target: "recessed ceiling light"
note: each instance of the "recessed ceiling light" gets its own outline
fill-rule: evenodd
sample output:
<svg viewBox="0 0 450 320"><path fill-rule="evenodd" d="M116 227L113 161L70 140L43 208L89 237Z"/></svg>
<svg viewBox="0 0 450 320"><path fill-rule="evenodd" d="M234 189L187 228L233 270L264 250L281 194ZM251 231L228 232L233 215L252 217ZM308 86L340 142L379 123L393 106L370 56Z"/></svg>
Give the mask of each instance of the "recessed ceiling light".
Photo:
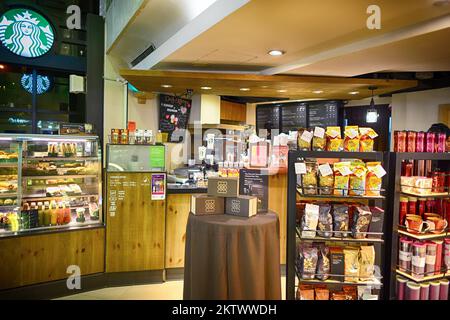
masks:
<svg viewBox="0 0 450 320"><path fill-rule="evenodd" d="M241 88L240 91L250 91L250 88Z"/></svg>
<svg viewBox="0 0 450 320"><path fill-rule="evenodd" d="M203 90L210 90L213 88L206 86L200 88Z"/></svg>
<svg viewBox="0 0 450 320"><path fill-rule="evenodd" d="M314 90L313 93L318 94L320 94L324 92L323 90Z"/></svg>
<svg viewBox="0 0 450 320"><path fill-rule="evenodd" d="M281 50L270 50L268 53L269 55L274 56L281 56L285 54L285 52Z"/></svg>
<svg viewBox="0 0 450 320"><path fill-rule="evenodd" d="M265 85L263 86L260 87L264 89L268 88L269 87Z"/></svg>
<svg viewBox="0 0 450 320"><path fill-rule="evenodd" d="M353 91L348 93L351 95L357 95L361 92L357 91Z"/></svg>
<svg viewBox="0 0 450 320"><path fill-rule="evenodd" d="M288 91L284 89L280 89L282 90L277 90L277 92L281 93L285 93Z"/></svg>
<svg viewBox="0 0 450 320"><path fill-rule="evenodd" d="M161 84L161 87L166 88L172 88L172 85L163 84L162 86Z"/></svg>
<svg viewBox="0 0 450 320"><path fill-rule="evenodd" d="M5 69L5 66L3 64L0 64L0 69L3 69L1 70Z"/></svg>

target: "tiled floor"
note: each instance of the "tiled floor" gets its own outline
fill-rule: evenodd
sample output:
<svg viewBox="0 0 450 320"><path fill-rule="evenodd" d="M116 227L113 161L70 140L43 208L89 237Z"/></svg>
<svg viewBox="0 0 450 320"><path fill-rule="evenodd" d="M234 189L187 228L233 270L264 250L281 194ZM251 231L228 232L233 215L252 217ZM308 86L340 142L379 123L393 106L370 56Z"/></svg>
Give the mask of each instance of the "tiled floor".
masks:
<svg viewBox="0 0 450 320"><path fill-rule="evenodd" d="M58 299L59 300L182 300L183 294L183 281L178 280L176 281L170 281L163 283L146 285L109 288L83 293ZM282 296L285 300L285 277L282 277L281 281L282 289Z"/></svg>

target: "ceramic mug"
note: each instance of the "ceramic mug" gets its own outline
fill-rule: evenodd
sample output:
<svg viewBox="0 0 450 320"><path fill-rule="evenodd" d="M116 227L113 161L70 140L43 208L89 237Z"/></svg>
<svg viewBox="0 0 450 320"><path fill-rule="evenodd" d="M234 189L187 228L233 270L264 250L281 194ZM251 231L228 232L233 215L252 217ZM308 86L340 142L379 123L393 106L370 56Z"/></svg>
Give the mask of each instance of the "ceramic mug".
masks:
<svg viewBox="0 0 450 320"><path fill-rule="evenodd" d="M447 228L448 224L447 220L446 220L441 217L428 217L427 221L425 222L427 223L429 227L429 231L430 231L433 233L442 233Z"/></svg>
<svg viewBox="0 0 450 320"><path fill-rule="evenodd" d="M423 233L427 232L430 228L428 222L422 220L421 216L415 215L407 215L406 218L405 224L407 228L408 232L415 233Z"/></svg>

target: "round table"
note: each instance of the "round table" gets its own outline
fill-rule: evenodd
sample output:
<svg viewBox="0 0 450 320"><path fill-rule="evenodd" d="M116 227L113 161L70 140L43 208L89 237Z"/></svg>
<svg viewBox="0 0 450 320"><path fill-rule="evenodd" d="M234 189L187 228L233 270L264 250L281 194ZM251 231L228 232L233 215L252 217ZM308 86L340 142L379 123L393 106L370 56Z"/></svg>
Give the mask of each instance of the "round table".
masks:
<svg viewBox="0 0 450 320"><path fill-rule="evenodd" d="M190 214L187 225L184 276L184 300L281 300L280 256L279 223L277 214L270 212L250 218L243 218L227 215L197 216Z"/></svg>

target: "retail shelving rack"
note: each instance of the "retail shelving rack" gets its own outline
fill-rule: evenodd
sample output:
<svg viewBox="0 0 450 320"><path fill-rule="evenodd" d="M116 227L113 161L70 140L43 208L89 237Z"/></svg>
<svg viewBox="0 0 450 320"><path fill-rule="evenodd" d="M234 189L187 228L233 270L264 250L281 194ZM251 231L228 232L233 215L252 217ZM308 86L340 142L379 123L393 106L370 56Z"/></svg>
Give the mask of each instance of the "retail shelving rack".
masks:
<svg viewBox="0 0 450 320"><path fill-rule="evenodd" d="M294 300L295 296L297 283L312 284L343 285L365 285L368 283L349 283L342 281L327 280L323 281L317 280L302 280L296 269L296 259L297 251L296 247L297 237L300 241L327 242L338 243L342 245L359 243L364 244L374 244L376 252L376 263L380 268L381 276L377 277L373 285L380 288L380 295L384 296L389 292L387 287L383 285L387 267L385 261L386 250L385 237L389 214L386 207L386 199L384 195L387 186L388 174L383 177L382 193L380 197L358 196L308 195L300 195L298 191L297 178L295 170L295 164L306 159L337 159L342 160L359 159L367 161L377 161L381 162L384 168L388 173L389 154L381 152L338 152L316 151L290 151L288 163L288 194L287 198L288 204L287 235L286 289L286 296L287 300ZM296 220L296 205L298 197L304 201L313 199L321 201L325 200L333 202L358 201L365 202L371 206L376 206L384 209L384 221L382 234L377 234L377 238L356 239L348 238L322 238L318 237L311 239L302 239ZM370 231L366 234L370 237Z"/></svg>
<svg viewBox="0 0 450 320"><path fill-rule="evenodd" d="M402 162L406 160L413 160L450 161L450 153L390 153L390 163L389 180L390 182L388 190L388 204L391 215L390 223L388 227L392 232L389 244L390 253L387 258L389 266L388 274L389 276L389 298L395 300L396 298L396 277L399 275L409 280L419 283L446 278L450 278L450 271L444 270L438 275L434 274L429 276L425 275L420 279L414 277L398 269L399 240L401 236L406 236L414 240L436 240L450 237L450 233L448 227L446 232L438 234L428 234L422 235L410 233L399 225L400 196L413 196L417 198L450 198L450 190L440 194L433 194L421 195L405 193L402 192L401 184Z"/></svg>

